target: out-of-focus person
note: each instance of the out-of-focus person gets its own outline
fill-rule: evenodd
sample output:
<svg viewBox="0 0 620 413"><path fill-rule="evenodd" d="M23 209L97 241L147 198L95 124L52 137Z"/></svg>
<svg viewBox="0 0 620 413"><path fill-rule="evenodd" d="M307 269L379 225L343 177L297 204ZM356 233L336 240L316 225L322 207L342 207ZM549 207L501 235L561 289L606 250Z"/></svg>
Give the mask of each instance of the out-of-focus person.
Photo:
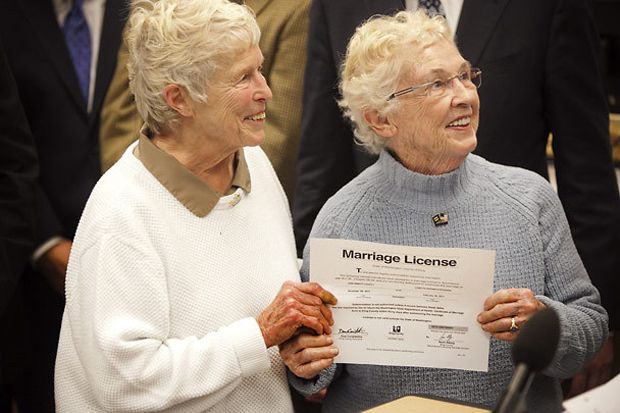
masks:
<svg viewBox="0 0 620 413"><path fill-rule="evenodd" d="M12 325L21 327L12 329L4 344L10 349L10 357L17 362L6 374L7 388L21 413L54 413L54 366L64 305L64 281L71 247L80 216L92 189L101 175L98 144L99 120L103 100L113 72L126 16L127 0L25 0L21 1L0 1L0 33L8 62L16 82L19 95L36 147L40 172L36 181L36 228L34 248L30 250L31 264L25 267L14 298L19 306L6 311Z"/></svg>
<svg viewBox="0 0 620 413"><path fill-rule="evenodd" d="M6 60L2 44L0 41L0 319L10 301L18 280L29 260L29 254L34 242L35 210L34 191L38 168L35 146L19 97L15 81Z"/></svg>
<svg viewBox="0 0 620 413"><path fill-rule="evenodd" d="M270 164L259 146L264 138L265 107L272 94L260 70L264 59L258 46L260 31L249 8L224 0L158 0L133 3L128 34L130 84L145 125L138 140L98 182L83 213L71 253L66 285L66 303L55 373L57 411L148 411L201 412L262 411L289 412L293 410L285 369L276 347L303 327L320 334L330 332L331 312L324 302L333 302L333 296L316 284L300 284L291 221L284 193Z"/></svg>
<svg viewBox="0 0 620 413"><path fill-rule="evenodd" d="M378 161L340 190L324 205L313 227L310 238L336 238L421 247L488 249L496 252L493 294L480 304L479 326L491 335L488 372L447 369L347 364L332 364L335 352L328 335L302 334L282 346L282 356L292 372L291 383L306 396L327 389L323 412L357 412L408 394L428 395L492 408L511 379L514 368L510 354L510 344L518 335L520 330L537 311L549 306L560 316L561 336L555 357L549 367L536 377L527 396L527 411L561 412L562 393L559 380L573 375L598 351L607 335L607 315L577 253L559 199L547 181L531 171L492 163L470 152L476 148L480 109L477 86L484 87L483 72L462 57L442 16L431 18L421 11L371 19L359 27L349 43L341 75L342 108L355 127L356 139L370 151L379 155ZM308 280L311 249L306 245L301 279ZM449 219L438 226L432 217L441 212Z"/></svg>
<svg viewBox="0 0 620 413"><path fill-rule="evenodd" d="M265 127L266 140L261 146L270 160L287 195L290 204L294 199L296 169L301 129L303 76L305 68L310 0L244 0L245 4L255 11L258 24L261 29L260 47L265 57L263 73L275 96L268 108L268 117Z"/></svg>
<svg viewBox="0 0 620 413"><path fill-rule="evenodd" d="M3 46L0 41L0 330L6 338L24 325L15 325L9 317L5 317L5 312L20 312L19 300L14 300L19 278L28 263L34 242L35 210L34 194L38 168L36 149L19 97L17 88L5 55ZM3 373L18 370L18 363L7 355L7 348L15 344L12 339L4 339L0 345L0 408L2 412L11 410L12 396L7 387L12 380L3 378Z"/></svg>

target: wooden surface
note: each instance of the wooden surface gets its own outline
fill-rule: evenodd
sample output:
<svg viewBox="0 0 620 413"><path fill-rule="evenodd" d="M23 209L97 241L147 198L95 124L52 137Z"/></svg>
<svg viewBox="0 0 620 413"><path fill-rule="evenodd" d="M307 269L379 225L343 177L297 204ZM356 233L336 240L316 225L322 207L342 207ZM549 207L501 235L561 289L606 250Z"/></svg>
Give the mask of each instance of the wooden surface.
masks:
<svg viewBox="0 0 620 413"><path fill-rule="evenodd" d="M376 407L366 411L366 413L490 413L489 410L468 406L458 404L445 401L437 400L414 396L407 396Z"/></svg>

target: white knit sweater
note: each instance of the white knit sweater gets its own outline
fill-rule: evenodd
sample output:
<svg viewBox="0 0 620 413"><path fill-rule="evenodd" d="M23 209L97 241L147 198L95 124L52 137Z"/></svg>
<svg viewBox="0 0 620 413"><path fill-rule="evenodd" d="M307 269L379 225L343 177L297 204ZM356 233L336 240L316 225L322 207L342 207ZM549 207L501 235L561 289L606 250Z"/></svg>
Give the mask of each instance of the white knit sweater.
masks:
<svg viewBox="0 0 620 413"><path fill-rule="evenodd" d="M268 160L260 148L244 148L252 182L252 190L249 194L239 188L235 194L223 197L212 212L203 218L196 217L172 196L145 168L132 152L132 145L121 159L97 184L82 215L71 254L66 282L66 303L56 364L55 379L56 404L59 412L173 411L178 412L292 412L292 408L284 367L276 348L267 349L255 318L272 300L285 280L299 278L290 217L285 196Z"/></svg>

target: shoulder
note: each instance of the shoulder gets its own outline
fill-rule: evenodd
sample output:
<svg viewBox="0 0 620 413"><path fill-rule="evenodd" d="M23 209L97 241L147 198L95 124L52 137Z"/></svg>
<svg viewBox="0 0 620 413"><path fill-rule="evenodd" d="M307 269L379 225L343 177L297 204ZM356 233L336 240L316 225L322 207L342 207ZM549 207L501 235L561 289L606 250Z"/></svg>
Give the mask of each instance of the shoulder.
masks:
<svg viewBox="0 0 620 413"><path fill-rule="evenodd" d="M327 201L321 209L317 217L311 232L311 237L335 237L340 236L342 231L346 231L357 224L357 220L363 216L363 211L367 211L375 202L377 195L376 189L385 184L380 182L380 175L376 166L371 166L344 186L331 197Z"/></svg>
<svg viewBox="0 0 620 413"><path fill-rule="evenodd" d="M265 153L260 146L256 146L250 147L249 146L242 149L248 163L253 162L260 163L264 164L265 162L270 163Z"/></svg>
<svg viewBox="0 0 620 413"><path fill-rule="evenodd" d="M250 172L252 179L266 178L273 179L277 179L275 172L271 163L264 151L258 146L254 147L244 147L242 150Z"/></svg>
<svg viewBox="0 0 620 413"><path fill-rule="evenodd" d="M80 226L93 225L104 231L117 231L114 226L127 224L135 220L137 212L144 209L153 208L147 194L156 192L159 188L164 189L134 155L131 149L136 145L131 145L119 160L102 176L93 189L83 212L80 222Z"/></svg>
<svg viewBox="0 0 620 413"><path fill-rule="evenodd" d="M251 178L252 190L256 189L262 191L267 190L271 197L270 202L275 202L276 199L283 202L286 210L289 210L288 200L287 199L279 179L270 161L265 153L259 146L254 147L244 147L243 150L250 174Z"/></svg>
<svg viewBox="0 0 620 413"><path fill-rule="evenodd" d="M474 155L470 155L470 160L477 175L476 179L485 182L492 194L511 208L537 220L546 207L561 208L558 196L548 181L537 173L518 167L508 166L490 162L481 157Z"/></svg>

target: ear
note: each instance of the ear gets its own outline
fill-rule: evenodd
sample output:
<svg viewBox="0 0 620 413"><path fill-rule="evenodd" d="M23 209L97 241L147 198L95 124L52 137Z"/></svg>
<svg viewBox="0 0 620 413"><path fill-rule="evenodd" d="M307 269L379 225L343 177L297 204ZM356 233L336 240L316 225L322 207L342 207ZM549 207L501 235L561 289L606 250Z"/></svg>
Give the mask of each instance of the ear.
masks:
<svg viewBox="0 0 620 413"><path fill-rule="evenodd" d="M378 135L384 138L388 139L392 137L397 133L397 129L395 125L391 122L389 118L380 114L377 110L373 109L367 109L363 111L364 120L373 131Z"/></svg>
<svg viewBox="0 0 620 413"><path fill-rule="evenodd" d="M194 113L192 103L193 103L189 97L185 89L179 85L175 84L170 84L164 87L163 94L165 101L171 108L179 113L183 117L191 117Z"/></svg>

